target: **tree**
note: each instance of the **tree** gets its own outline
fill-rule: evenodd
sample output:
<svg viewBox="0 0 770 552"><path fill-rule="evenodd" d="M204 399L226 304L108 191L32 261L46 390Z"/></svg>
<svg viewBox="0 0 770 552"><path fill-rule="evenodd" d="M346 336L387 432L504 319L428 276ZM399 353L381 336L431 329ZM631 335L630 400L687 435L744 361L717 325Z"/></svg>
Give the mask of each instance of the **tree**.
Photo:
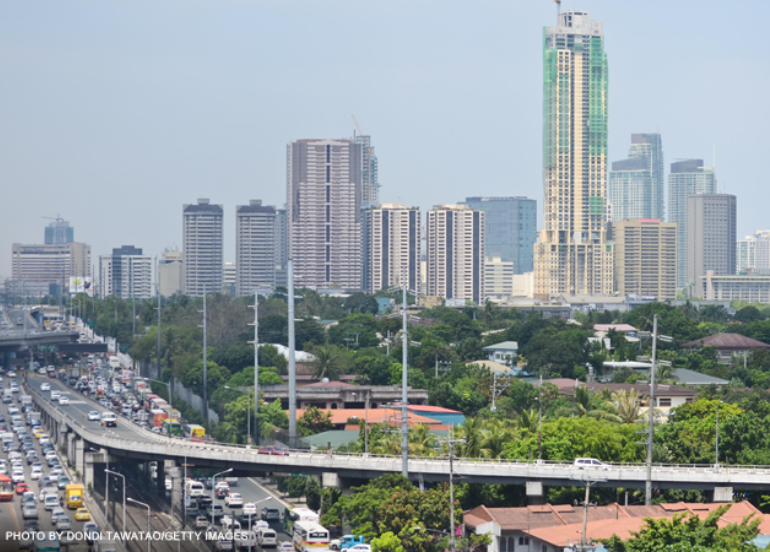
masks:
<svg viewBox="0 0 770 552"><path fill-rule="evenodd" d="M304 491L307 507L318 512L321 506L321 488L316 477L310 476L312 477L307 478Z"/></svg>
<svg viewBox="0 0 770 552"><path fill-rule="evenodd" d="M315 406L310 405L304 412L298 421L297 425L301 436L304 437L328 431L334 428L331 412L327 411L323 412Z"/></svg>
<svg viewBox="0 0 770 552"><path fill-rule="evenodd" d="M639 393L633 389L628 391L620 390L612 393L611 400L607 402L608 412L606 416L610 419L621 424L631 424L642 421L644 417L642 410L642 402Z"/></svg>
<svg viewBox="0 0 770 552"><path fill-rule="evenodd" d="M340 347L350 349L371 347L375 347L382 341L377 336L378 326L375 317L370 314L353 314L342 319L335 325L329 329L329 342Z"/></svg>
<svg viewBox="0 0 770 552"><path fill-rule="evenodd" d="M336 346L329 343L317 346L312 349L312 353L315 358L311 363L314 371L314 376L318 379L328 378L331 381L336 381L343 374L347 367L347 359L343 350Z"/></svg>
<svg viewBox="0 0 770 552"><path fill-rule="evenodd" d="M372 540L371 545L372 552L404 552L404 549L399 538L392 532L389 531Z"/></svg>
<svg viewBox="0 0 770 552"><path fill-rule="evenodd" d="M374 315L378 313L379 309L379 304L374 296L360 292L354 292L344 300L342 307L346 310L352 313L369 314Z"/></svg>

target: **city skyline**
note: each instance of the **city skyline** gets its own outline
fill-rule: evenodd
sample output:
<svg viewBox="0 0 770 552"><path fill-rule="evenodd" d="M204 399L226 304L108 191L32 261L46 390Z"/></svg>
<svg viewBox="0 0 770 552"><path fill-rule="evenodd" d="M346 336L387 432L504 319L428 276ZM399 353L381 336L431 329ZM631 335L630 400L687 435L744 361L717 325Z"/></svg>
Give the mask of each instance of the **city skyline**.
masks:
<svg viewBox="0 0 770 552"><path fill-rule="evenodd" d="M282 205L285 142L306 137L353 135L352 113L377 146L382 201L418 205L425 212L434 204L476 193L493 196L521 195L541 200L537 138L540 134L540 33L556 19L551 1L522 10L495 2L484 3L473 11L451 1L440 15L425 5L414 5L411 20L402 24L403 43L393 54L381 30L393 23L404 4L395 3L379 15L384 19L363 35L372 42L365 56L374 55L376 63L336 62L324 76L294 56L315 37L314 30L283 53L284 40L294 40L319 20L341 26L370 9L356 4L355 10L312 8L298 19L281 7L218 7L225 23L210 23L210 10L196 5L186 12L192 23L216 37L226 32L247 41L245 51L258 51L266 39L272 41L275 54L257 68L278 75L277 93L286 94L303 68L331 83L325 100L374 71L389 84L371 95L344 93L313 118L293 100L274 102L270 92L234 94L231 109L216 100L224 93L207 86L189 87L193 74L228 83L241 76L230 63L222 68L210 60L228 58L234 41L222 40L202 59L190 32L180 30L180 47L173 46L160 30L173 19L175 3L153 23L142 17L144 7L101 6L53 39L46 36L30 8L13 4L3 27L2 45L26 55L24 68L5 65L11 86L2 92L8 122L2 178L21 185L6 197L19 206L4 221L0 249L8 252L11 243L37 243L40 230L30 220L59 213L77 229L78 240L92 245L94 257L108 253L117 243L138 243L153 257L183 239L171 213L191 197L209 197L231 209L251 197L262 197L267 204ZM564 2L562 9L585 10L605 25L612 69L609 160L624 157L629 133L658 132L665 136L667 159L709 156L716 144L721 192L758 195L755 204L765 200L759 165L742 161L761 158L758 134L769 114L762 103L745 101L746 90L758 88L768 62L752 52L752 26L766 8L735 7L730 21L723 21L718 12L705 6L697 11L653 1L643 13L604 1ZM698 78L707 73L719 84L697 94L638 82L637 74L656 72L656 82L673 82L674 71L657 62L666 51L688 52L699 43L699 58L676 70L677 79ZM741 57L718 52L716 46L700 40L701 31L716 24L733 38ZM247 37L243 24L262 16L275 23L286 36ZM766 226L758 209L740 208L738 234L743 235ZM453 33L425 28L424 22L437 15L451 30L462 21L467 40L455 41ZM407 123L412 131L433 136L417 156L403 138ZM523 33L496 33L476 28L516 17ZM511 158L517 170L510 174L478 162L488 155ZM55 101L48 94L52 80L64 67L72 67L74 78L62 83ZM173 58L176 69L158 81L152 96L137 94ZM104 79L97 49L88 47L97 39L114 59ZM234 227L225 220L225 260L235 261ZM659 39L639 53L638 46L653 21L660 28ZM446 117L447 108L474 104L474 116ZM115 212L142 213L125 224L112 224ZM72 17L72 5L50 6L62 21ZM124 18L117 28L94 24L117 13ZM10 276L10 257L1 255L0 276ZM148 46L140 46L130 37L147 30ZM187 100L173 105L163 99L177 96L183 86ZM453 156L451 143L460 143L465 151L462 161ZM98 95L81 104L81 92L91 87ZM299 63L294 76L279 68L288 63ZM727 85L729 81L733 100L720 102ZM397 54L407 51L421 52L413 61ZM744 132L738 135L729 129L746 120ZM241 121L260 121L245 134ZM270 113L244 105L248 104L271 105ZM33 163L29 151L45 158L46 163ZM247 79L243 89L253 91L254 81ZM403 109L407 101L421 110ZM514 124L522 129L509 137ZM28 202L33 188L37 202ZM436 44L425 51L426 40ZM127 71L132 81L119 77ZM471 139L483 134L490 140ZM427 63L429 71L416 72Z"/></svg>

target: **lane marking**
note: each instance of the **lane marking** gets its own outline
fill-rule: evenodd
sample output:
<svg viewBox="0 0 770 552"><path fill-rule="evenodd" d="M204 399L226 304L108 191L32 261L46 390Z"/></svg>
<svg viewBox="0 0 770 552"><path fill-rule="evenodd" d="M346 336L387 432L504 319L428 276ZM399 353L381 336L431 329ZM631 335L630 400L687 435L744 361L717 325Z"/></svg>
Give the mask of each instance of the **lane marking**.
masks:
<svg viewBox="0 0 770 552"><path fill-rule="evenodd" d="M246 478L273 498L288 508L291 509L297 507L286 501L277 494L267 487L258 482L255 478Z"/></svg>

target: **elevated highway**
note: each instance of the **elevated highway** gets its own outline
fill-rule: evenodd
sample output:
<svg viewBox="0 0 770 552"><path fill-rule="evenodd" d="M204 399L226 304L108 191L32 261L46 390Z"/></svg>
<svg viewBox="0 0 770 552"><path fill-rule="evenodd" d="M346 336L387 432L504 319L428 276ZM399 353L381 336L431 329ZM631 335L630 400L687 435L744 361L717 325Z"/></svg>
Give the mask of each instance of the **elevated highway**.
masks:
<svg viewBox="0 0 770 552"><path fill-rule="evenodd" d="M53 436L61 445L76 439L85 443L73 448L81 450L96 447L103 450L114 461L140 462L155 461L172 461L177 467L185 463L235 470L235 475L250 475L270 473L302 473L324 475L324 481L343 480L357 481L401 471L401 456L393 456L350 454L329 454L325 452L291 451L287 456L269 456L243 446L208 443L194 443L184 439L158 435L138 427L120 416L117 428L103 428L96 422L88 422L85 415L89 410L105 410L58 381L30 378L26 385L48 424L54 427ZM548 461L543 462L461 458L454 461L454 473L462 482L477 483L516 484L538 483L544 486L583 486L586 478L598 481L595 486L641 488L645 487L646 467L642 464L608 464L608 470L584 471L569 463ZM675 465L657 464L652 469L653 486L660 488L713 490L717 488L763 491L770 491L770 466L731 466ZM448 479L449 463L446 459L411 457L408 463L410 478L431 481L439 481ZM49 393L40 391L40 385L45 381L72 397L69 405L61 406L50 401ZM75 464L83 464L82 457L72 459Z"/></svg>
<svg viewBox="0 0 770 552"><path fill-rule="evenodd" d="M60 331L46 331L38 329L34 329L20 330L8 330L0 331L0 351L21 351L37 345L57 345L77 343L80 336L79 332L74 330Z"/></svg>

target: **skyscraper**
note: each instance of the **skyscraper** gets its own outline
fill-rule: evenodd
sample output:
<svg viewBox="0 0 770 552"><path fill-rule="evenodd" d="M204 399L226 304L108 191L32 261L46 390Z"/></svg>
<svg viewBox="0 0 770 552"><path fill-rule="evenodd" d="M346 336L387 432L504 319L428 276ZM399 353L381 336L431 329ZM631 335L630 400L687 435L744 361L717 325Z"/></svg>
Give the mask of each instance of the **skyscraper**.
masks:
<svg viewBox="0 0 770 552"><path fill-rule="evenodd" d="M248 206L236 206L236 257L235 270L237 275L235 279L236 287L236 294L239 296L252 295L258 288L273 287L275 279L275 249L276 211L274 206L263 206L261 200L251 200Z"/></svg>
<svg viewBox="0 0 770 552"><path fill-rule="evenodd" d="M736 223L737 203L736 196L727 194L700 194L688 196L688 265L687 282L693 282L696 289L701 289L701 278L706 276L706 271L713 271L713 275L718 276L734 275L736 264Z"/></svg>
<svg viewBox="0 0 770 552"><path fill-rule="evenodd" d="M363 209L379 205L379 192L380 186L378 178L378 160L375 153L375 149L371 144L371 136L365 135L355 136L355 141L362 144L361 200Z"/></svg>
<svg viewBox="0 0 770 552"><path fill-rule="evenodd" d="M703 159L689 159L672 163L669 175L669 222L677 222L677 288L682 289L688 281L688 196L698 194L716 194L716 181L715 172L713 168L703 166Z"/></svg>
<svg viewBox="0 0 770 552"><path fill-rule="evenodd" d="M770 275L770 230L756 231L753 235L748 235L743 239L737 241L736 258L736 273L742 273L766 275Z"/></svg>
<svg viewBox="0 0 770 552"><path fill-rule="evenodd" d="M74 241L74 230L69 223L58 216L53 223L52 221L45 229L44 243L50 245L59 245L73 243Z"/></svg>
<svg viewBox="0 0 770 552"><path fill-rule="evenodd" d="M613 208L612 221L618 221L636 219L651 219L664 220L664 166L661 134L632 134L632 142L627 159L613 162L609 178L609 200Z"/></svg>
<svg viewBox="0 0 770 552"><path fill-rule="evenodd" d="M294 261L294 278L297 286L338 287L347 290L361 290L361 246L362 144L347 139L333 140L298 140L287 145L287 205L289 220L289 258Z"/></svg>
<svg viewBox="0 0 770 552"><path fill-rule="evenodd" d="M184 275L183 279L184 293L191 296L203 297L203 288L205 283L207 293L219 293L223 288L223 209L221 205L211 205L209 199L201 198L193 205L184 205L183 210L184 257L183 266Z"/></svg>
<svg viewBox="0 0 770 552"><path fill-rule="evenodd" d="M111 255L102 255L99 259L99 293L102 298L113 295L125 300L135 298L147 299L155 295L152 282L153 259L149 256L143 255L142 249L129 245L125 245L119 248L114 248Z"/></svg>
<svg viewBox="0 0 770 552"><path fill-rule="evenodd" d="M561 294L593 294L608 295L613 292L613 246L606 238L606 201L608 86L607 56L604 49L602 24L591 20L586 12L568 11L559 14L557 26L546 28L544 34L544 110L543 143L545 228L540 232L540 240L535 246L535 296L542 299Z"/></svg>
<svg viewBox="0 0 770 552"><path fill-rule="evenodd" d="M182 283L183 279L183 253L180 251L170 250L166 249L158 262L158 271L157 276L160 294L165 297L169 297L177 293L182 292L183 287Z"/></svg>
<svg viewBox="0 0 770 552"><path fill-rule="evenodd" d="M407 285L409 290L419 290L420 282L421 238L421 214L419 209L397 204L382 204L379 208L368 209L363 212L364 240L364 253L363 272L364 290L373 293L389 287L402 285L404 267L407 272Z"/></svg>
<svg viewBox="0 0 770 552"><path fill-rule="evenodd" d="M498 255L503 262L512 262L515 275L533 271L533 250L537 235L537 204L535 200L524 197L467 197L464 203L475 210L481 210L485 212L486 256Z"/></svg>
<svg viewBox="0 0 770 552"><path fill-rule="evenodd" d="M484 211L476 211L465 205L438 205L427 213L427 295L442 297L446 299L467 299L480 304L484 301L485 295L484 285L485 215Z"/></svg>

